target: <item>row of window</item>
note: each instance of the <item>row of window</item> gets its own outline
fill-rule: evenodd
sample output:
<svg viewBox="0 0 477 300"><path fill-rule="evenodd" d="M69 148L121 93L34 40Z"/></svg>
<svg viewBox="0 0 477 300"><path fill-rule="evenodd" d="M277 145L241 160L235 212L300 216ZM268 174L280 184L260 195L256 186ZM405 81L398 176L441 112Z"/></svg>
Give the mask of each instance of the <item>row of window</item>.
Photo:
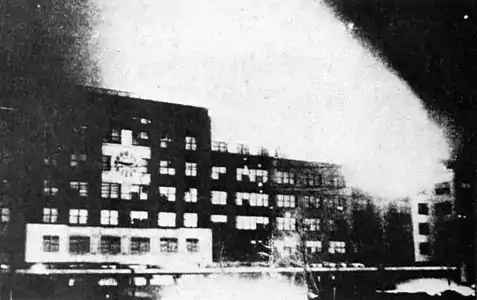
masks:
<svg viewBox="0 0 477 300"><path fill-rule="evenodd" d="M105 138L105 141L113 143L127 144L138 145L142 145L144 141L149 141L149 134L145 131L136 131L134 132L131 130L113 128L109 136ZM189 136L185 136L185 150L196 151L197 149L197 141L195 137ZM168 148L171 141L169 134L163 134L160 139L160 148Z"/></svg>
<svg viewBox="0 0 477 300"><path fill-rule="evenodd" d="M80 224L84 225L88 223L88 211L85 209L69 209L69 224ZM101 210L100 215L100 223L103 225L117 226L119 223L119 212L116 210ZM171 212L158 212L157 225L161 227L176 227L176 214ZM148 220L149 213L146 211L130 211L130 219L131 225L140 225ZM42 219L44 223L58 223L58 208L44 208ZM198 227L198 215L195 213L184 213L183 217L184 227Z"/></svg>
<svg viewBox="0 0 477 300"><path fill-rule="evenodd" d="M91 242L89 236L76 235L76 236L69 236L68 250L70 254L79 255L83 255L91 253ZM101 236L98 251L101 254L116 255L121 253L121 237L115 236ZM146 237L131 237L129 241L129 254L146 254L151 252L151 239ZM45 235L43 238L43 252L60 252L60 241L59 236L53 235ZM178 242L177 238L160 238L160 252L167 253L173 253L178 252ZM187 251L192 253L199 252L199 240L195 238L186 238L186 245Z"/></svg>

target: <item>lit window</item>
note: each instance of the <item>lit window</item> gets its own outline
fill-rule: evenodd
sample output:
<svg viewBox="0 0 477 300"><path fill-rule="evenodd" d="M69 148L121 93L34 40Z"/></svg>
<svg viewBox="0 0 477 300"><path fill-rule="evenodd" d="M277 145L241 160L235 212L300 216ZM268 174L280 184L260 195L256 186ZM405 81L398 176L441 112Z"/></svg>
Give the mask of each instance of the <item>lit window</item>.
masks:
<svg viewBox="0 0 477 300"><path fill-rule="evenodd" d="M175 175L175 170L172 166L171 162L169 161L160 161L160 174L167 175Z"/></svg>
<svg viewBox="0 0 477 300"><path fill-rule="evenodd" d="M225 215L211 215L210 218L212 222L217 223L227 223L227 216Z"/></svg>
<svg viewBox="0 0 477 300"><path fill-rule="evenodd" d="M147 186L133 185L129 185L123 184L121 187L121 198L125 200L129 200L133 199L135 200L139 199L142 200L147 200Z"/></svg>
<svg viewBox="0 0 477 300"><path fill-rule="evenodd" d="M5 223L10 221L10 209L6 207L1 207L0 210L1 215L0 216L0 222Z"/></svg>
<svg viewBox="0 0 477 300"><path fill-rule="evenodd" d="M290 230L292 231L296 229L296 220L295 218L277 217L277 228L280 230Z"/></svg>
<svg viewBox="0 0 477 300"><path fill-rule="evenodd" d="M236 219L236 227L237 229L248 230L256 230L259 224L263 226L269 224L269 220L267 217L257 216L237 216Z"/></svg>
<svg viewBox="0 0 477 300"><path fill-rule="evenodd" d="M302 198L303 204L304 202L305 207L318 208L320 207L320 199L314 196L303 196Z"/></svg>
<svg viewBox="0 0 477 300"><path fill-rule="evenodd" d="M308 231L319 231L320 229L320 219L307 219L309 218L305 219L305 229Z"/></svg>
<svg viewBox="0 0 477 300"><path fill-rule="evenodd" d="M250 193L245 193L239 192L237 193L236 194L236 205L240 205L239 206L243 205L243 200L249 200L250 198Z"/></svg>
<svg viewBox="0 0 477 300"><path fill-rule="evenodd" d="M163 136L160 140L160 147L163 148L167 148L171 142L171 140L168 135L163 135Z"/></svg>
<svg viewBox="0 0 477 300"><path fill-rule="evenodd" d="M115 183L105 183L103 182L101 186L101 197L104 198L110 198L117 199L119 195L119 184Z"/></svg>
<svg viewBox="0 0 477 300"><path fill-rule="evenodd" d="M43 251L46 252L59 252L59 236L45 235L47 236L43 236Z"/></svg>
<svg viewBox="0 0 477 300"><path fill-rule="evenodd" d="M107 254L116 255L120 253L121 251L121 238L116 236L101 236L100 241L100 253L103 254Z"/></svg>
<svg viewBox="0 0 477 300"><path fill-rule="evenodd" d="M198 215L195 213L184 213L184 226L187 227L197 227L198 221Z"/></svg>
<svg viewBox="0 0 477 300"><path fill-rule="evenodd" d="M118 225L118 211L114 210L101 210L101 224L104 225Z"/></svg>
<svg viewBox="0 0 477 300"><path fill-rule="evenodd" d="M160 212L158 215L158 225L161 227L175 227L176 225L176 215L175 213L165 212Z"/></svg>
<svg viewBox="0 0 477 300"><path fill-rule="evenodd" d="M111 134L111 140L112 142L121 143L121 134L119 129L112 129Z"/></svg>
<svg viewBox="0 0 477 300"><path fill-rule="evenodd" d="M90 237L86 236L70 236L69 241L69 252L72 254L78 254L76 255L86 254L90 253Z"/></svg>
<svg viewBox="0 0 477 300"><path fill-rule="evenodd" d="M45 180L44 183L44 194L47 195L57 195L58 191L58 188L49 180Z"/></svg>
<svg viewBox="0 0 477 300"><path fill-rule="evenodd" d="M188 238L186 239L186 243L187 251L190 252L199 252L199 240L195 238Z"/></svg>
<svg viewBox="0 0 477 300"><path fill-rule="evenodd" d="M250 196L250 201L249 199L250 206L268 207L268 196L267 194L251 193Z"/></svg>
<svg viewBox="0 0 477 300"><path fill-rule="evenodd" d="M88 215L88 211L85 209L70 209L69 214L69 223L74 224L86 224L87 222Z"/></svg>
<svg viewBox="0 0 477 300"><path fill-rule="evenodd" d="M78 166L79 163L83 163L86 162L87 158L87 155L85 154L71 154L70 157L70 165L73 167Z"/></svg>
<svg viewBox="0 0 477 300"><path fill-rule="evenodd" d="M346 246L345 242L341 241L330 241L329 244L329 253L333 254L336 253L342 254L346 253Z"/></svg>
<svg viewBox="0 0 477 300"><path fill-rule="evenodd" d="M197 176L197 165L196 163L186 162L185 168L185 172L186 176Z"/></svg>
<svg viewBox="0 0 477 300"><path fill-rule="evenodd" d="M329 231L332 232L337 230L336 224L335 220L331 219L328 220Z"/></svg>
<svg viewBox="0 0 477 300"><path fill-rule="evenodd" d="M178 242L177 238L161 238L160 241L160 251L162 252L169 253L173 253L178 252Z"/></svg>
<svg viewBox="0 0 477 300"><path fill-rule="evenodd" d="M212 151L224 152L228 152L228 147L226 143L222 142L213 141L212 144Z"/></svg>
<svg viewBox="0 0 477 300"><path fill-rule="evenodd" d="M50 166L56 166L57 164L56 159L52 157L47 157L43 159L45 160L44 161L45 165Z"/></svg>
<svg viewBox="0 0 477 300"><path fill-rule="evenodd" d="M277 171L275 174L275 182L281 184L294 184L294 175L293 173Z"/></svg>
<svg viewBox="0 0 477 300"><path fill-rule="evenodd" d="M309 254L320 253L322 250L322 242L320 241L306 241L306 245L307 253Z"/></svg>
<svg viewBox="0 0 477 300"><path fill-rule="evenodd" d="M278 207L287 207L294 208L295 206L295 196L293 195L276 195L276 202Z"/></svg>
<svg viewBox="0 0 477 300"><path fill-rule="evenodd" d="M227 192L221 191L212 191L212 198L211 200L212 204L219 205L226 205L227 201Z"/></svg>
<svg viewBox="0 0 477 300"><path fill-rule="evenodd" d="M88 194L88 186L87 182L81 182L73 181L71 182L70 183L70 188L78 191L79 195L83 197L86 197Z"/></svg>
<svg viewBox="0 0 477 300"><path fill-rule="evenodd" d="M221 174L226 174L226 167L213 166L211 175L212 179L217 180L219 179Z"/></svg>
<svg viewBox="0 0 477 300"><path fill-rule="evenodd" d="M131 225L140 225L148 221L148 212L146 211L131 211L130 213L130 217Z"/></svg>
<svg viewBox="0 0 477 300"><path fill-rule="evenodd" d="M46 223L57 223L58 214L58 210L55 208L44 208L43 211L43 222Z"/></svg>
<svg viewBox="0 0 477 300"><path fill-rule="evenodd" d="M148 140L149 138L148 133L146 132L140 132L139 134L139 138L144 140Z"/></svg>
<svg viewBox="0 0 477 300"><path fill-rule="evenodd" d="M166 197L168 201L173 202L176 200L176 188L174 187L159 187L159 192L162 197Z"/></svg>
<svg viewBox="0 0 477 300"><path fill-rule="evenodd" d="M185 202L197 203L195 202L197 202L198 193L197 195L197 189L193 188L192 188L185 192Z"/></svg>
<svg viewBox="0 0 477 300"><path fill-rule="evenodd" d="M140 254L149 253L150 251L150 240L149 238L139 237L131 237L130 246L130 250L131 254Z"/></svg>
<svg viewBox="0 0 477 300"><path fill-rule="evenodd" d="M195 151L197 148L196 138L194 137L186 136L185 141L185 146L186 150L188 150Z"/></svg>

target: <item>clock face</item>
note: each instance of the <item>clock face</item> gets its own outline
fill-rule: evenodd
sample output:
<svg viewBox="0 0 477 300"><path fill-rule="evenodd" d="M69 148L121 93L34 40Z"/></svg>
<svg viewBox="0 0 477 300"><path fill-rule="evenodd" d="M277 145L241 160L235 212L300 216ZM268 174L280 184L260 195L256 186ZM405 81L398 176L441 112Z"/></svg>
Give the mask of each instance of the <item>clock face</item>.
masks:
<svg viewBox="0 0 477 300"><path fill-rule="evenodd" d="M118 154L115 158L113 162L113 166L114 170L118 172L123 176L126 178L132 177L137 171L139 166L138 164L138 160L131 152L127 151L123 151Z"/></svg>

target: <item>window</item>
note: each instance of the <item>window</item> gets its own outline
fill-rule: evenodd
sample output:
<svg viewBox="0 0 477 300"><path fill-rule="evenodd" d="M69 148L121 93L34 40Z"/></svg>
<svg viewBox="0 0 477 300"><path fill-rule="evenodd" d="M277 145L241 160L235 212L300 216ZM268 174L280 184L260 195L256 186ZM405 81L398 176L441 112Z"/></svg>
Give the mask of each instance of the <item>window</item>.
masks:
<svg viewBox="0 0 477 300"><path fill-rule="evenodd" d="M217 205L226 205L227 201L227 192L223 191L212 191L212 198L211 200L212 204Z"/></svg>
<svg viewBox="0 0 477 300"><path fill-rule="evenodd" d="M158 215L158 225L161 227L175 227L176 225L176 215L175 213L167 212L160 212Z"/></svg>
<svg viewBox="0 0 477 300"><path fill-rule="evenodd" d="M101 224L104 225L118 225L118 211L116 210L101 210Z"/></svg>
<svg viewBox="0 0 477 300"><path fill-rule="evenodd" d="M149 136L147 132L135 132L134 135L133 141L133 145L140 145L142 144L141 141L145 141L149 140Z"/></svg>
<svg viewBox="0 0 477 300"><path fill-rule="evenodd" d="M106 199L108 198L117 199L119 196L119 184L115 183L104 183L103 181L101 188L101 197Z"/></svg>
<svg viewBox="0 0 477 300"><path fill-rule="evenodd" d="M128 200L134 199L147 200L148 195L147 194L147 186L135 185L129 185L123 184L121 187L121 199Z"/></svg>
<svg viewBox="0 0 477 300"><path fill-rule="evenodd" d="M70 184L70 188L74 190L77 190L80 196L85 197L88 195L88 186L87 182L83 182L71 181Z"/></svg>
<svg viewBox="0 0 477 300"><path fill-rule="evenodd" d="M121 251L121 238L116 236L101 236L100 241L100 253L103 254L109 254L116 255L120 253Z"/></svg>
<svg viewBox="0 0 477 300"><path fill-rule="evenodd" d="M193 188L192 188L185 192L185 202L194 203L198 202L197 201L198 196L197 189Z"/></svg>
<svg viewBox="0 0 477 300"><path fill-rule="evenodd" d="M211 222L216 223L227 223L227 216L225 215L212 215L210 216Z"/></svg>
<svg viewBox="0 0 477 300"><path fill-rule="evenodd" d="M228 152L228 148L227 144L223 142L213 141L212 144L212 151L224 152Z"/></svg>
<svg viewBox="0 0 477 300"><path fill-rule="evenodd" d="M88 211L85 209L70 209L69 214L69 223L72 224L86 224L87 222L88 215Z"/></svg>
<svg viewBox="0 0 477 300"><path fill-rule="evenodd" d="M320 229L320 219L307 219L309 218L305 219L305 229L308 231L319 231Z"/></svg>
<svg viewBox="0 0 477 300"><path fill-rule="evenodd" d="M278 208L279 207L287 207L294 208L295 206L295 196L293 195L276 195L276 200Z"/></svg>
<svg viewBox="0 0 477 300"><path fill-rule="evenodd" d="M441 183L436 185L435 190L435 195L450 195L451 193L451 187L449 183L447 182L443 183Z"/></svg>
<svg viewBox="0 0 477 300"><path fill-rule="evenodd" d="M329 253L333 254L336 253L342 254L346 253L346 247L345 242L341 241L330 241L329 244Z"/></svg>
<svg viewBox="0 0 477 300"><path fill-rule="evenodd" d="M187 250L188 252L192 252L194 253L199 252L199 240L195 238L187 238L186 240L186 244Z"/></svg>
<svg viewBox="0 0 477 300"><path fill-rule="evenodd" d="M318 197L312 196L303 196L302 198L303 204L304 202L305 207L314 208L319 208L320 206L320 200Z"/></svg>
<svg viewBox="0 0 477 300"><path fill-rule="evenodd" d="M419 253L422 255L430 255L430 244L428 242L424 242L419 244Z"/></svg>
<svg viewBox="0 0 477 300"><path fill-rule="evenodd" d="M422 235L429 235L430 232L429 223L419 223L419 234Z"/></svg>
<svg viewBox="0 0 477 300"><path fill-rule="evenodd" d="M55 223L57 222L58 214L58 210L55 208L44 208L43 211L43 222L46 223Z"/></svg>
<svg viewBox="0 0 477 300"><path fill-rule="evenodd" d="M336 223L335 220L331 219L328 220L329 231L332 232L336 231L337 229Z"/></svg>
<svg viewBox="0 0 477 300"><path fill-rule="evenodd" d="M440 217L452 214L452 203L447 201L445 202L443 202L435 204L435 212L437 217Z"/></svg>
<svg viewBox="0 0 477 300"><path fill-rule="evenodd" d="M139 237L131 237L130 248L131 255L132 254L140 254L149 253L150 251L150 240L149 238Z"/></svg>
<svg viewBox="0 0 477 300"><path fill-rule="evenodd" d="M120 143L121 143L121 134L119 129L112 129L111 134L111 142Z"/></svg>
<svg viewBox="0 0 477 300"><path fill-rule="evenodd" d="M185 141L185 149L188 150L195 151L197 148L196 138L194 137L186 136Z"/></svg>
<svg viewBox="0 0 477 300"><path fill-rule="evenodd" d="M295 218L281 217L277 217L277 228L280 230L292 230L290 231L296 230L296 220Z"/></svg>
<svg viewBox="0 0 477 300"><path fill-rule="evenodd" d="M58 191L58 188L49 180L45 180L44 183L44 194L47 195L57 195Z"/></svg>
<svg viewBox="0 0 477 300"><path fill-rule="evenodd" d="M170 161L160 161L160 174L165 175L175 175L175 170L172 166L172 165Z"/></svg>
<svg viewBox="0 0 477 300"><path fill-rule="evenodd" d="M0 210L0 222L5 223L10 221L10 208L5 207L1 207Z"/></svg>
<svg viewBox="0 0 477 300"><path fill-rule="evenodd" d="M45 236L43 236L43 251L46 252L59 252L59 236L47 235Z"/></svg>
<svg viewBox="0 0 477 300"><path fill-rule="evenodd" d="M102 158L102 170L105 171L111 171L111 156L105 155L103 155Z"/></svg>
<svg viewBox="0 0 477 300"><path fill-rule="evenodd" d="M198 215L195 213L184 213L184 227L197 227L198 221Z"/></svg>
<svg viewBox="0 0 477 300"><path fill-rule="evenodd" d="M159 192L162 197L166 197L168 201L173 202L176 200L176 188L174 187L159 187Z"/></svg>
<svg viewBox="0 0 477 300"><path fill-rule="evenodd" d="M226 167L217 166L213 166L211 175L212 179L217 180L219 179L221 174L226 174Z"/></svg>
<svg viewBox="0 0 477 300"><path fill-rule="evenodd" d="M151 120L146 118L134 117L133 116L133 120L140 123L141 124L142 124L146 125L151 124Z"/></svg>
<svg viewBox="0 0 477 300"><path fill-rule="evenodd" d="M429 208L427 204L425 203L419 203L418 206L418 214L423 215L428 215L429 213Z"/></svg>
<svg viewBox="0 0 477 300"><path fill-rule="evenodd" d="M90 253L90 237L86 236L70 236L69 241L69 252L72 254L86 254Z"/></svg>
<svg viewBox="0 0 477 300"><path fill-rule="evenodd" d="M275 175L275 182L281 184L294 184L294 175L293 173L277 171Z"/></svg>
<svg viewBox="0 0 477 300"><path fill-rule="evenodd" d="M44 164L47 166L56 166L57 164L57 162L55 158L49 156L44 158Z"/></svg>
<svg viewBox="0 0 477 300"><path fill-rule="evenodd" d="M175 238L161 238L160 241L160 250L161 252L170 253L178 252L178 240Z"/></svg>
<svg viewBox="0 0 477 300"><path fill-rule="evenodd" d="M236 205L243 205L243 200L247 200L249 205L252 206L260 206L267 207L268 205L268 195L266 194L252 193L242 193L240 192L236 194Z"/></svg>
<svg viewBox="0 0 477 300"><path fill-rule="evenodd" d="M185 172L186 176L197 176L197 165L196 163L186 162L185 168Z"/></svg>
<svg viewBox="0 0 477 300"><path fill-rule="evenodd" d="M70 157L70 165L73 167L78 166L79 163L83 163L86 162L87 158L87 155L85 154L71 154Z"/></svg>
<svg viewBox="0 0 477 300"><path fill-rule="evenodd" d="M242 168L237 168L237 181L239 181L246 180L242 177L248 178L249 181L254 182L260 182L264 183L268 181L268 173L266 170L256 169L249 169L246 167Z"/></svg>
<svg viewBox="0 0 477 300"><path fill-rule="evenodd" d="M139 138L144 140L148 140L149 138L149 136L147 132L140 132L139 134Z"/></svg>
<svg viewBox="0 0 477 300"><path fill-rule="evenodd" d="M242 144L238 144L237 147L237 153L244 155L249 155L250 153L249 147L246 145Z"/></svg>
<svg viewBox="0 0 477 300"><path fill-rule="evenodd" d="M306 241L306 245L307 253L309 254L320 253L322 250L322 245L321 241Z"/></svg>
<svg viewBox="0 0 477 300"><path fill-rule="evenodd" d="M160 140L160 147L163 148L168 148L168 147L171 142L171 140L168 135L163 135L163 136Z"/></svg>
<svg viewBox="0 0 477 300"><path fill-rule="evenodd" d="M130 217L131 225L142 225L147 222L148 218L148 212L146 211L131 211L130 213Z"/></svg>
<svg viewBox="0 0 477 300"><path fill-rule="evenodd" d="M257 225L268 225L269 221L268 217L256 216L237 216L236 219L236 227L237 229L248 230L255 230L257 229Z"/></svg>

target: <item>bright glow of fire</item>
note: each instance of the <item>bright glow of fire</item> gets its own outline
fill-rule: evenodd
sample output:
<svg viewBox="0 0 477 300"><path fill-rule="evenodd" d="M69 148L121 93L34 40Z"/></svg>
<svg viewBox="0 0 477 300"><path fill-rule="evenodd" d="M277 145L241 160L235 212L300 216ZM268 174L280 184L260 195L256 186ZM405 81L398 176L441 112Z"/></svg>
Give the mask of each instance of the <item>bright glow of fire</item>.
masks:
<svg viewBox="0 0 477 300"><path fill-rule="evenodd" d="M321 2L311 1L264 0L259 2L252 0L233 1L153 0L119 1L96 1L102 12L103 22L96 35L99 40L101 68L105 87L129 91L139 96L170 102L208 107L212 118L213 138L227 142L245 142L253 146L263 145L273 152L277 147L291 158L339 163L344 165L346 178L351 185L386 198L411 196L433 185L441 169L440 160L448 158L448 144L441 129L429 119L419 100L405 83L378 58L356 40L345 25Z"/></svg>

